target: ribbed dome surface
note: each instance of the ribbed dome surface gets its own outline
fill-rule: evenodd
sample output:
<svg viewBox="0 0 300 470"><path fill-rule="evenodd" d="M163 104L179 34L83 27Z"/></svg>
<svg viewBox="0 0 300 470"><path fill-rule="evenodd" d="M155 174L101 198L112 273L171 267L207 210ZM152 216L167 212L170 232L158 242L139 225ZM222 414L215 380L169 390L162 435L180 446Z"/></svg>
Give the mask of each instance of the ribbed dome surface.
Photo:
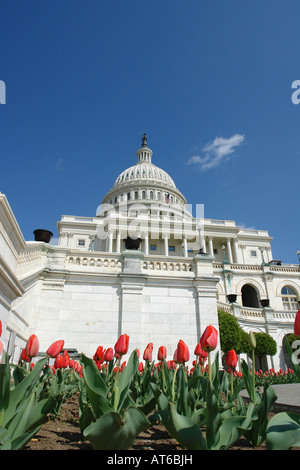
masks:
<svg viewBox="0 0 300 470"><path fill-rule="evenodd" d="M132 182L136 180L147 180L155 183L156 182L166 185L171 188L176 188L175 184L172 178L163 170L151 163L145 162L140 162L135 165L127 169L120 174L116 180L114 184L114 188L118 187L125 183Z"/></svg>

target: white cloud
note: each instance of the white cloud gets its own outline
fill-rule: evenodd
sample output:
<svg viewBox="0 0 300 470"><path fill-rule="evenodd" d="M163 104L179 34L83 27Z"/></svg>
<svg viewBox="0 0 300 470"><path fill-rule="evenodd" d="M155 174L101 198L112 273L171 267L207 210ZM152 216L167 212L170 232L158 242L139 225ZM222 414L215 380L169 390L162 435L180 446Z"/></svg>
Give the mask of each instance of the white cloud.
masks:
<svg viewBox="0 0 300 470"><path fill-rule="evenodd" d="M241 145L244 141L245 136L240 134L236 134L229 138L216 137L213 142L206 144L203 148L203 155L194 155L188 160L188 164L195 164L199 166L202 170L206 170L217 167L223 162L229 159L229 155L233 154L236 148Z"/></svg>
<svg viewBox="0 0 300 470"><path fill-rule="evenodd" d="M64 161L63 158L59 158L56 163L55 166L56 171L59 171L63 169L63 165L62 167Z"/></svg>

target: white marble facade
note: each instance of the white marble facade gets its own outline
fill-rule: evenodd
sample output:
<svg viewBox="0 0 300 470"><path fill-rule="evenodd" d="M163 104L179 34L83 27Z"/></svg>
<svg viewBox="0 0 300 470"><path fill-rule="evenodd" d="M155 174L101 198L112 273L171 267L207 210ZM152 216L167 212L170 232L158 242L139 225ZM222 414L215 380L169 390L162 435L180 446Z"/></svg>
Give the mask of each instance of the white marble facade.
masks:
<svg viewBox="0 0 300 470"><path fill-rule="evenodd" d="M233 314L245 330L268 332L278 342L277 356L268 359L268 367L285 368L281 345L284 335L293 331L293 322L300 298L300 277L299 265L285 265L272 258L271 238L266 230L248 230L238 226L232 220L216 220L204 218L203 206L191 207L168 174L152 163L152 154L144 134L141 147L137 152L138 162L120 174L99 207L95 216L63 216L58 223L58 245L37 241L25 241L5 196L0 193L0 266L2 271L0 297L0 318L3 324L3 339L13 361L17 361L27 338L33 333L38 334L42 353L55 340L64 339L66 348L93 355L98 345L113 346L121 333L130 334L130 351L137 347L142 351L149 342L153 342L155 351L162 345L166 345L171 360L179 338L189 345L191 354L207 324L212 324L218 328L217 308L221 308ZM128 236L141 238L141 244L137 250L125 249L124 240ZM236 294L236 301L229 304L230 294ZM267 298L270 306L262 308L262 302Z"/></svg>

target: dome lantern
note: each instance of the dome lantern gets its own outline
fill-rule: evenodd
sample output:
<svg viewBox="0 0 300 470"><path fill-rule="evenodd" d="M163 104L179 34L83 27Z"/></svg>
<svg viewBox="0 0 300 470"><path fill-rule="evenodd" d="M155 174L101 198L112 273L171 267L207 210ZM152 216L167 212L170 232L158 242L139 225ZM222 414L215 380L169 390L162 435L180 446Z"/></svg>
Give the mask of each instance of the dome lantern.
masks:
<svg viewBox="0 0 300 470"><path fill-rule="evenodd" d="M147 143L147 137L145 133L144 132L142 139L142 144L141 148L137 151L138 161L138 163L143 163L147 162L148 163L152 163L151 160L152 154L153 152L148 148Z"/></svg>

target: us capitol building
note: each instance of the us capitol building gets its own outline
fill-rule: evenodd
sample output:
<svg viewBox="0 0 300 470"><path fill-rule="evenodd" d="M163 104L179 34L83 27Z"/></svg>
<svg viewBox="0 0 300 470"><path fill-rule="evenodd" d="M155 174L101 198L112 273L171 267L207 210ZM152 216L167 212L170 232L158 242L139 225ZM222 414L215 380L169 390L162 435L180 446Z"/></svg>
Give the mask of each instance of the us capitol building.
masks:
<svg viewBox="0 0 300 470"><path fill-rule="evenodd" d="M34 241L25 241L6 196L0 192L0 317L3 327L2 340L12 362L18 362L21 350L32 333L36 334L40 342L40 351L44 352L53 341L65 339L65 349L93 356L97 346L112 347L121 333L130 335L129 352L138 347L142 352L149 342L153 342L155 351L162 345L166 346L170 360L180 338L189 346L192 361L194 348L206 326L212 323L218 330L218 308L231 313L245 331L266 332L277 342L277 355L265 358L266 368L286 369L283 351L283 337L293 331L293 325L300 298L300 274L299 265L284 264L272 257L271 238L266 230L252 230L238 227L234 221L205 219L202 205L191 208L171 177L152 162L152 153L144 133L141 146L137 152L137 162L119 175L93 217L63 215L58 224L58 245L49 244L51 235L37 229Z"/></svg>

